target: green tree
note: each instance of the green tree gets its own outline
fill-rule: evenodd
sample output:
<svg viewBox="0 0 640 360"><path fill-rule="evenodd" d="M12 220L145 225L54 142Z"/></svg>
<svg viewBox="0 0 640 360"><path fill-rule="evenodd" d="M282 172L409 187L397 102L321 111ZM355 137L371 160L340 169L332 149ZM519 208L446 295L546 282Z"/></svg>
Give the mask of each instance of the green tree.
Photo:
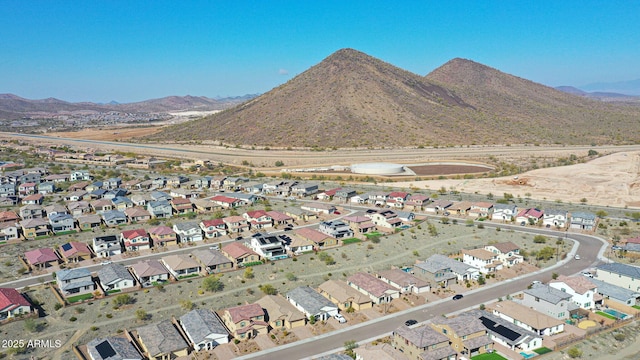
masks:
<svg viewBox="0 0 640 360"><path fill-rule="evenodd" d="M259 288L264 294L269 295L275 295L278 293L277 289L270 284L263 284L265 285L260 285Z"/></svg>
<svg viewBox="0 0 640 360"><path fill-rule="evenodd" d="M136 317L138 320L142 321L146 320L150 318L149 314L143 309L137 309L135 313Z"/></svg>
<svg viewBox="0 0 640 360"><path fill-rule="evenodd" d="M485 285L486 283L486 279L482 276L480 276L477 281L478 281L478 284L481 285Z"/></svg>
<svg viewBox="0 0 640 360"><path fill-rule="evenodd" d="M533 241L534 243L538 243L542 244L546 243L547 239L548 238L542 235L535 235Z"/></svg>
<svg viewBox="0 0 640 360"><path fill-rule="evenodd" d="M181 308L184 310L189 311L194 309L195 305L189 300L185 299L181 299L180 302Z"/></svg>
<svg viewBox="0 0 640 360"><path fill-rule="evenodd" d="M288 273L285 275L288 281L296 281L297 279L296 275L292 273Z"/></svg>
<svg viewBox="0 0 640 360"><path fill-rule="evenodd" d="M600 218L604 218L608 216L608 213L606 211L602 210L597 210L595 214Z"/></svg>
<svg viewBox="0 0 640 360"><path fill-rule="evenodd" d="M553 247L547 246L543 247L545 248L540 249L537 253L536 259L541 260L548 260L554 257L556 251Z"/></svg>
<svg viewBox="0 0 640 360"><path fill-rule="evenodd" d="M578 348L576 347L572 347L567 351L567 355L571 358L578 358L582 357L583 352Z"/></svg>
<svg viewBox="0 0 640 360"><path fill-rule="evenodd" d="M275 166L277 167L281 167L285 165L284 164L282 161L279 160L275 162Z"/></svg>
<svg viewBox="0 0 640 360"><path fill-rule="evenodd" d="M345 350L345 354L355 359L356 357L354 351L358 346L358 344L353 340L347 340L349 341L345 341L344 346Z"/></svg>
<svg viewBox="0 0 640 360"><path fill-rule="evenodd" d="M202 281L201 286L205 291L212 292L218 292L223 290L224 286L222 282L219 277L215 276L212 275L207 277Z"/></svg>
<svg viewBox="0 0 640 360"><path fill-rule="evenodd" d="M113 300L113 304L118 307L125 305L132 304L135 300L134 298L127 294L120 294L122 295L117 295Z"/></svg>
<svg viewBox="0 0 640 360"><path fill-rule="evenodd" d="M251 267L247 267L245 270L243 275L245 279L253 279L255 276Z"/></svg>

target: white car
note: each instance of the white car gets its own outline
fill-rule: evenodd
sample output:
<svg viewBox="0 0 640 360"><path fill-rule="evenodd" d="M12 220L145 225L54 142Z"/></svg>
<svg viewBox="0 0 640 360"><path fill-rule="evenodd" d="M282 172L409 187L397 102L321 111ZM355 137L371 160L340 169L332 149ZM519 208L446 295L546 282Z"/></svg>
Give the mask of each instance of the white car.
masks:
<svg viewBox="0 0 640 360"><path fill-rule="evenodd" d="M101 265L107 265L112 264L112 261L106 260L104 261L103 262L102 260Z"/></svg>
<svg viewBox="0 0 640 360"><path fill-rule="evenodd" d="M579 255L577 253L574 258L576 259L574 260L580 260L581 259Z"/></svg>
<svg viewBox="0 0 640 360"><path fill-rule="evenodd" d="M342 314L338 314L334 315L334 318L340 323L346 323L347 320L346 319Z"/></svg>

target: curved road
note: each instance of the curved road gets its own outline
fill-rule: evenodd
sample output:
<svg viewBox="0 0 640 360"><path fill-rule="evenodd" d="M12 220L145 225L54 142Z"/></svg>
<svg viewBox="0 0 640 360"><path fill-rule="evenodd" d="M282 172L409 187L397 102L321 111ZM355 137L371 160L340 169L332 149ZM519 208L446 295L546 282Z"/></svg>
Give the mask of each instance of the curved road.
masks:
<svg viewBox="0 0 640 360"><path fill-rule="evenodd" d="M352 340L359 342L370 340L389 334L408 319L414 319L422 322L443 314L449 314L484 303L487 303L525 289L534 280L546 282L552 279L552 274L573 275L587 268L603 263L602 253L606 248L606 242L598 237L579 234L569 234L552 230L488 223L484 222L484 227L496 227L549 236L566 238L577 241L566 260L562 261L557 265L528 275L509 280L487 287L474 290L466 293L463 299L456 301L445 299L423 305L377 319L311 338L244 356L238 359L302 359L321 354L344 350L343 345L345 341ZM573 257L575 253L580 254L581 260L577 260Z"/></svg>

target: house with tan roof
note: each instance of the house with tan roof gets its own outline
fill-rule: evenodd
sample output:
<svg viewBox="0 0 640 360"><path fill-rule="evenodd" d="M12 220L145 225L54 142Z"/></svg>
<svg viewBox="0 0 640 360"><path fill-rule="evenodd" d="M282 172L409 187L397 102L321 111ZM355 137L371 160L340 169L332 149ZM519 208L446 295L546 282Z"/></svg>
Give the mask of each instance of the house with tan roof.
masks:
<svg viewBox="0 0 640 360"><path fill-rule="evenodd" d="M138 223L145 222L151 219L151 214L146 210L142 208L138 207L129 207L124 210L124 212L130 224L131 223Z"/></svg>
<svg viewBox="0 0 640 360"><path fill-rule="evenodd" d="M423 210L423 209L430 201L430 197L426 195L418 194L413 194L412 196L411 194L405 203L405 205L408 209L415 210Z"/></svg>
<svg viewBox="0 0 640 360"><path fill-rule="evenodd" d="M540 348L543 344L543 340L541 336L529 330L524 328L484 310L470 310L463 313L464 316L470 316L479 319L486 330L490 340L507 348L516 353L525 353Z"/></svg>
<svg viewBox="0 0 640 360"><path fill-rule="evenodd" d="M300 327L306 325L306 318L304 314L298 310L282 296L276 295L267 295L255 302L262 307L266 314L265 320L266 320L272 329L290 329Z"/></svg>
<svg viewBox="0 0 640 360"><path fill-rule="evenodd" d="M199 274L201 270L201 265L193 259L188 255L184 254L176 254L174 255L169 255L161 258L160 260L173 276L177 280L194 276Z"/></svg>
<svg viewBox="0 0 640 360"><path fill-rule="evenodd" d="M457 352L450 346L448 337L428 325L424 325L413 328L403 325L392 332L392 346L399 351L410 360L424 360L428 359L443 360L457 359Z"/></svg>
<svg viewBox="0 0 640 360"><path fill-rule="evenodd" d="M136 342L140 345L144 355L149 359L160 360L174 359L189 355L189 346L176 327L171 320L164 320L159 322L150 324L136 329Z"/></svg>
<svg viewBox="0 0 640 360"><path fill-rule="evenodd" d="M234 269L234 263L228 258L222 254L219 250L209 249L204 249L200 250L195 250L191 253L196 261L201 264L203 270L208 274L212 274L232 270Z"/></svg>
<svg viewBox="0 0 640 360"><path fill-rule="evenodd" d="M400 297L400 293L398 289L372 275L367 273L360 272L352 275L347 278L347 284L363 294L368 296L372 300L374 304L379 304L388 303Z"/></svg>
<svg viewBox="0 0 640 360"><path fill-rule="evenodd" d="M469 217L478 218L489 218L493 211L494 204L487 202L472 202L471 208L467 214Z"/></svg>
<svg viewBox="0 0 640 360"><path fill-rule="evenodd" d="M285 245L285 249L290 253L297 255L307 252L313 251L314 245L315 243L311 242L311 241L301 237L295 236L291 236L291 242Z"/></svg>
<svg viewBox="0 0 640 360"><path fill-rule="evenodd" d="M61 255L63 260L67 263L76 263L82 261L91 259L93 254L89 247L86 243L76 241L72 241L59 246L58 250Z"/></svg>
<svg viewBox="0 0 640 360"><path fill-rule="evenodd" d="M290 217L296 221L306 221L304 222L311 220L316 219L318 218L318 214L314 212L309 211L300 209L301 208L294 208L290 207L285 210L285 214Z"/></svg>
<svg viewBox="0 0 640 360"><path fill-rule="evenodd" d="M60 259L57 254L53 249L49 248L41 248L28 251L24 253L24 257L27 263L33 270L38 269L42 269L46 268L51 267L60 263Z"/></svg>
<svg viewBox="0 0 640 360"><path fill-rule="evenodd" d="M50 225L48 221L41 218L34 218L21 221L19 224L22 230L23 237L27 239L33 239L37 237L49 235L50 231Z"/></svg>
<svg viewBox="0 0 640 360"><path fill-rule="evenodd" d="M31 204L20 207L19 211L20 217L23 221L26 220L39 218L43 218L45 214L43 207L40 205Z"/></svg>
<svg viewBox="0 0 640 360"><path fill-rule="evenodd" d="M332 204L320 203L314 202L316 203L304 203L300 208L303 210L313 212L318 214L322 214L327 215L332 214L336 211L336 207Z"/></svg>
<svg viewBox="0 0 640 360"><path fill-rule="evenodd" d="M260 261L260 256L255 252L246 246L237 242L233 242L229 243L222 247L221 252L228 258L233 261L235 267L239 267L244 265L244 264L257 262Z"/></svg>
<svg viewBox="0 0 640 360"><path fill-rule="evenodd" d="M495 273L503 268L503 264L498 258L497 254L481 248L475 249L463 249L461 252L463 256L463 262L466 264L479 269L480 272L484 274Z"/></svg>
<svg viewBox="0 0 640 360"><path fill-rule="evenodd" d="M233 337L239 340L246 340L254 338L259 335L268 333L268 324L265 320L265 313L261 305L254 303L225 309L222 315L222 319Z"/></svg>
<svg viewBox="0 0 640 360"><path fill-rule="evenodd" d="M563 332L565 324L563 321L534 310L524 305L508 300L487 305L486 309L494 315L506 320L518 326L533 332L540 336L549 336Z"/></svg>
<svg viewBox="0 0 640 360"><path fill-rule="evenodd" d="M400 269L391 269L378 272L377 277L381 280L398 289L402 293L415 293L417 294L429 292L431 289L430 283L422 279Z"/></svg>
<svg viewBox="0 0 640 360"><path fill-rule="evenodd" d="M293 233L297 236L312 242L317 249L323 249L340 245L339 244L338 239L332 237L317 230L305 227L296 229Z"/></svg>
<svg viewBox="0 0 640 360"><path fill-rule="evenodd" d="M24 205L32 204L33 205L42 205L44 199L44 195L39 193L35 194L33 194L22 198L21 203Z"/></svg>
<svg viewBox="0 0 640 360"><path fill-rule="evenodd" d="M228 233L239 233L250 230L250 225L248 221L244 217L240 216L231 216L223 218L223 222L225 223Z"/></svg>
<svg viewBox="0 0 640 360"><path fill-rule="evenodd" d="M462 357L469 358L492 351L494 343L488 335L487 330L479 318L469 315L464 314L451 318L446 318L436 317L432 319L431 327L437 331L448 337L451 345Z"/></svg>
<svg viewBox="0 0 640 360"><path fill-rule="evenodd" d="M360 216L354 215L356 216L348 216L343 218L342 220L347 223L352 230L356 235L370 233L376 231L376 227L371 220L371 219L365 216Z"/></svg>
<svg viewBox="0 0 640 360"><path fill-rule="evenodd" d="M222 207L218 204L214 202L209 199L201 198L193 198L189 200L192 202L196 212L201 213L208 213L212 212L217 209L221 209Z"/></svg>
<svg viewBox="0 0 640 360"><path fill-rule="evenodd" d="M191 200L187 198L175 197L170 200L170 203L174 214L179 215L183 215L194 212L194 206Z"/></svg>
<svg viewBox="0 0 640 360"><path fill-rule="evenodd" d="M596 298L601 297L598 293L596 285L590 281L587 277L581 275L575 276L568 276L560 275L557 279L553 280L548 283L551 287L558 289L571 295L573 303L581 308L591 310L595 308Z"/></svg>
<svg viewBox="0 0 640 360"><path fill-rule="evenodd" d="M87 214L85 215L79 216L77 219L78 223L78 227L82 230L90 230L94 228L99 227L102 223L102 219L100 215L96 214Z"/></svg>
<svg viewBox="0 0 640 360"><path fill-rule="evenodd" d="M520 255L520 250L519 246L511 242L502 242L500 243L490 244L484 246L484 249L493 253L497 255L499 261L501 261L504 266L509 267L524 262L524 259L522 255Z"/></svg>
<svg viewBox="0 0 640 360"><path fill-rule="evenodd" d="M373 223L377 226L378 230L385 231L389 232L402 225L402 220L400 219L395 211L388 209L381 209L377 210L371 209L366 211L365 216L370 218Z"/></svg>
<svg viewBox="0 0 640 360"><path fill-rule="evenodd" d="M149 235L154 247L164 247L173 245L177 245L177 235L175 231L171 228L165 225L161 225L148 230Z"/></svg>
<svg viewBox="0 0 640 360"><path fill-rule="evenodd" d="M448 211L452 214L466 216L471 209L473 203L466 201L460 201L458 202L454 202L448 209Z"/></svg>
<svg viewBox="0 0 640 360"><path fill-rule="evenodd" d="M318 288L319 293L336 305L337 305L340 310L345 311L350 308L356 311L372 308L373 306L373 302L369 297L350 286L345 281L329 280L321 284Z"/></svg>
<svg viewBox="0 0 640 360"><path fill-rule="evenodd" d="M20 221L20 217L18 215L15 211L3 211L1 212L0 213L0 223L4 224L5 223L10 223L15 224Z"/></svg>
<svg viewBox="0 0 640 360"><path fill-rule="evenodd" d="M292 224L294 223L294 219L290 216L284 213L277 211L272 211L274 210L270 211L266 211L267 215L271 217L274 225L285 225Z"/></svg>
<svg viewBox="0 0 640 360"><path fill-rule="evenodd" d="M154 259L150 259L152 260L141 261L132 265L130 268L135 277L137 278L140 284L144 287L152 286L156 283L161 283L165 282L169 280L170 273L166 268L160 261Z"/></svg>

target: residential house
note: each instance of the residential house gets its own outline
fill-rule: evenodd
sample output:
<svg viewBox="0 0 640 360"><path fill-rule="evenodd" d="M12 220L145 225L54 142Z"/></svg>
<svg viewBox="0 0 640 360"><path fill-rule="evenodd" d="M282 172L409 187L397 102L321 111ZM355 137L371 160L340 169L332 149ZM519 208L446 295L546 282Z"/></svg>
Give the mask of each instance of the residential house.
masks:
<svg viewBox="0 0 640 360"><path fill-rule="evenodd" d="M173 197L169 194L165 192L161 191L153 191L150 193L150 197L152 201L170 201Z"/></svg>
<svg viewBox="0 0 640 360"><path fill-rule="evenodd" d="M596 227L597 218L594 214L586 212L571 212L570 227L572 229L576 229L590 231L594 230Z"/></svg>
<svg viewBox="0 0 640 360"><path fill-rule="evenodd" d="M332 214L336 211L336 207L331 204L321 203L304 203L300 208L307 211L313 212L319 214L323 214L327 215Z"/></svg>
<svg viewBox="0 0 640 360"><path fill-rule="evenodd" d="M175 255L169 255L161 258L160 262L161 261L169 271L176 280L180 280L182 278L191 277L200 273L201 269L200 265L188 255L184 254L177 254Z"/></svg>
<svg viewBox="0 0 640 360"><path fill-rule="evenodd" d="M74 296L93 292L96 288L91 276L91 274L89 270L85 268L75 268L71 269L66 269L60 270L55 273L56 283L61 293L65 297Z"/></svg>
<svg viewBox="0 0 640 360"><path fill-rule="evenodd" d="M317 196L318 200L322 200L326 201L328 200L332 200L335 195L341 188L333 188L335 189L326 190L322 192L320 192Z"/></svg>
<svg viewBox="0 0 640 360"><path fill-rule="evenodd" d="M196 198L189 199L192 203L194 207L196 212L201 213L208 213L212 212L217 209L222 208L221 206L208 199Z"/></svg>
<svg viewBox="0 0 640 360"><path fill-rule="evenodd" d="M306 183L300 182L292 186L291 191L291 195L299 197L303 197L312 195L317 193L319 188L318 189L318 184L314 183Z"/></svg>
<svg viewBox="0 0 640 360"><path fill-rule="evenodd" d="M122 253L122 249L120 241L118 236L114 235L106 235L102 236L94 237L92 245L95 253L97 257L106 258L113 256L118 255Z"/></svg>
<svg viewBox="0 0 640 360"><path fill-rule="evenodd" d="M151 214L146 210L142 208L138 207L131 207L124 210L124 214L125 214L127 218L129 223L142 223L147 221L151 219Z"/></svg>
<svg viewBox="0 0 640 360"><path fill-rule="evenodd" d="M299 255L304 253L313 251L314 247L314 243L309 240L300 237L294 236L289 244L285 244L286 251L295 255Z"/></svg>
<svg viewBox="0 0 640 360"><path fill-rule="evenodd" d="M69 214L69 212L66 206L59 204L52 204L50 205L44 206L43 209L48 217L51 217L52 215L61 214Z"/></svg>
<svg viewBox="0 0 640 360"><path fill-rule="evenodd" d="M88 202L84 201L76 201L69 203L67 206L69 212L74 218L78 218L83 215L88 214L92 211L90 206Z"/></svg>
<svg viewBox="0 0 640 360"><path fill-rule="evenodd" d="M194 206L190 199L179 197L171 199L170 203L174 214L181 215L185 215L194 212Z"/></svg>
<svg viewBox="0 0 640 360"><path fill-rule="evenodd" d="M504 221L512 221L517 214L518 209L516 205L510 204L495 204L493 212L491 215L491 220Z"/></svg>
<svg viewBox="0 0 640 360"><path fill-rule="evenodd" d="M186 357L189 353L189 346L174 325L170 320L164 320L152 324L141 327L136 330L137 337L137 341L140 345L143 351L143 355L152 360L162 360L175 359L181 357Z"/></svg>
<svg viewBox="0 0 640 360"><path fill-rule="evenodd" d="M471 208L467 215L473 218L490 218L494 208L494 204L487 202L475 202L471 204Z"/></svg>
<svg viewBox="0 0 640 360"><path fill-rule="evenodd" d="M44 211L42 206L40 205L30 204L24 206L19 209L20 218L23 220L42 218L44 217Z"/></svg>
<svg viewBox="0 0 640 360"><path fill-rule="evenodd" d="M509 322L534 333L539 336L551 336L563 332L565 324L562 320L544 314L537 311L532 311L532 309L524 305L508 300L506 301L496 302L486 307L492 314Z"/></svg>
<svg viewBox="0 0 640 360"><path fill-rule="evenodd" d="M22 199L21 203L24 205L42 205L44 197L44 195L37 193L39 194L35 194L29 195L23 198Z"/></svg>
<svg viewBox="0 0 640 360"><path fill-rule="evenodd" d="M348 216L343 218L342 220L347 223L354 233L354 236L364 234L370 233L376 231L376 227L373 223L369 217L363 216L359 216L355 215L353 216Z"/></svg>
<svg viewBox="0 0 640 360"><path fill-rule="evenodd" d="M430 201L430 197L426 195L418 194L414 194L409 196L405 203L405 207L415 210L423 210L425 206L429 204Z"/></svg>
<svg viewBox="0 0 640 360"><path fill-rule="evenodd" d="M35 194L37 191L37 184L34 182L25 182L18 185L18 194L22 196L26 196L28 195Z"/></svg>
<svg viewBox="0 0 640 360"><path fill-rule="evenodd" d="M171 205L168 201L164 200L157 201L151 201L147 203L147 211L150 213L152 217L159 218L168 218L172 217L172 212L173 210Z"/></svg>
<svg viewBox="0 0 640 360"><path fill-rule="evenodd" d="M146 194L134 194L130 196L131 201L137 206L146 207L147 203L151 201L152 201L151 197L150 195L145 193Z"/></svg>
<svg viewBox="0 0 640 360"><path fill-rule="evenodd" d="M71 192L79 190L83 190L87 192L87 193L91 191L85 189L92 184L91 183L87 181L83 181L77 183L71 184L67 190L67 191Z"/></svg>
<svg viewBox="0 0 640 360"><path fill-rule="evenodd" d="M400 269L391 269L379 272L377 276L380 280L394 287L400 291L400 293L413 293L418 294L430 292L431 287L429 282L422 279Z"/></svg>
<svg viewBox="0 0 640 360"><path fill-rule="evenodd" d="M114 206L114 209L121 210L119 211L124 211L127 209L134 207L135 205L132 200L124 196L117 196L112 198L111 199L111 200ZM105 197L106 200L109 197Z"/></svg>
<svg viewBox="0 0 640 360"><path fill-rule="evenodd" d="M152 242L153 247L164 247L173 245L177 245L177 235L175 231L171 228L167 226L161 225L160 226L154 227L148 230L149 235Z"/></svg>
<svg viewBox="0 0 640 360"><path fill-rule="evenodd" d="M123 337L108 337L106 338L97 338L87 343L86 348L91 360L113 360L117 359L136 360L143 360L143 358L132 343L127 339Z"/></svg>
<svg viewBox="0 0 640 360"><path fill-rule="evenodd" d="M411 360L424 360L428 359L441 360L458 360L457 351L452 348L449 343L449 338L440 332L437 331L428 325L424 325L413 328L403 325L392 332L392 346L401 352L406 357Z"/></svg>
<svg viewBox="0 0 640 360"><path fill-rule="evenodd" d="M349 202L352 204L365 204L367 201L369 197L369 194L367 193L363 194L357 194L354 196L350 198Z"/></svg>
<svg viewBox="0 0 640 360"><path fill-rule="evenodd" d="M222 195L217 195L212 197L208 199L218 206L221 206L222 208L229 209L237 208L237 207L241 206L241 201L238 199Z"/></svg>
<svg viewBox="0 0 640 360"><path fill-rule="evenodd" d="M108 293L113 292L117 292L133 288L136 284L134 278L124 266L120 264L112 263L101 267L97 272L98 280L104 291Z"/></svg>
<svg viewBox="0 0 640 360"><path fill-rule="evenodd" d="M440 287L447 288L451 282L455 283L459 281L472 280L477 278L481 275L479 269L473 267L456 260L440 254L434 254L422 262L417 263L414 267L414 275L424 278L434 286L436 283Z"/></svg>
<svg viewBox="0 0 640 360"><path fill-rule="evenodd" d="M230 308L224 310L222 319L227 328L230 332L232 336L238 340L246 340L254 338L259 335L268 333L268 324L265 320L265 313L262 307L257 303L252 304L242 305Z"/></svg>
<svg viewBox="0 0 640 360"><path fill-rule="evenodd" d="M167 186L174 188L178 188L179 187L183 184L189 181L189 180L190 179L185 176L181 175L176 175L178 176L174 176L167 179Z"/></svg>
<svg viewBox="0 0 640 360"><path fill-rule="evenodd" d="M48 182L43 182L37 185L37 190L38 194L47 195L45 194L55 193L58 189L55 182L51 181L46 181Z"/></svg>
<svg viewBox="0 0 640 360"><path fill-rule="evenodd" d="M255 210L253 211L248 211L242 215L245 219L249 222L252 229L256 229L271 228L273 225L273 219L268 215L266 211L262 210Z"/></svg>
<svg viewBox="0 0 640 360"><path fill-rule="evenodd" d="M393 208L403 208L405 203L409 198L410 194L406 192L399 191L395 191L388 194L386 202L386 205Z"/></svg>
<svg viewBox="0 0 640 360"><path fill-rule="evenodd" d="M232 234L233 233L239 233L250 230L250 225L244 217L240 216L231 216L223 218L223 222L224 222L227 229L228 233Z"/></svg>
<svg viewBox="0 0 640 360"><path fill-rule="evenodd" d="M106 226L113 227L123 224L127 224L127 218L124 212L116 210L110 210L112 211L107 211L101 214L102 218L103 221Z"/></svg>
<svg viewBox="0 0 640 360"><path fill-rule="evenodd" d="M154 189L160 189L165 187L167 183L167 178L163 176L159 177L152 179L151 188Z"/></svg>
<svg viewBox="0 0 640 360"><path fill-rule="evenodd" d="M207 309L195 309L185 314L179 318L179 323L192 346L196 352L210 350L221 344L225 344L229 342L229 332L217 314Z"/></svg>
<svg viewBox="0 0 640 360"><path fill-rule="evenodd" d="M276 225L286 225L293 224L294 221L292 217L284 213L277 211L267 211L267 215L273 220L273 224Z"/></svg>
<svg viewBox="0 0 640 360"><path fill-rule="evenodd" d="M315 249L323 249L338 246L339 244L338 240L326 234L314 229L303 227L294 230L295 235L304 239L310 241L315 244Z"/></svg>
<svg viewBox="0 0 640 360"><path fill-rule="evenodd" d="M249 263L260 262L260 256L248 247L237 242L233 242L229 243L222 247L221 251L225 256L233 261L235 267L245 266L243 265Z"/></svg>
<svg viewBox="0 0 640 360"><path fill-rule="evenodd" d="M321 284L318 288L319 293L338 306L341 311L346 311L350 309L357 311L368 309L373 307L373 301L366 295L360 292L343 281L333 280L328 280Z"/></svg>
<svg viewBox="0 0 640 360"><path fill-rule="evenodd" d="M223 189L224 187L224 181L226 180L226 176L222 175L218 175L220 176L213 176L211 180L211 185L209 186L213 189Z"/></svg>
<svg viewBox="0 0 640 360"><path fill-rule="evenodd" d="M0 207L7 207L14 206L19 204L19 197L17 196L0 196Z"/></svg>
<svg viewBox="0 0 640 360"><path fill-rule="evenodd" d="M25 260L32 270L43 269L56 265L60 264L60 259L57 254L53 249L47 248L40 248L25 252L24 255Z"/></svg>
<svg viewBox="0 0 640 360"><path fill-rule="evenodd" d="M103 195L107 194L108 190L102 189L97 189L95 190L90 192L89 194L90 198L95 199L108 200L110 201L112 199L105 199Z"/></svg>
<svg viewBox="0 0 640 360"><path fill-rule="evenodd" d="M590 278L589 281L597 287L597 291L601 298L607 299L608 301L612 301L628 306L635 306L640 304L640 292L638 292L614 285L608 283L594 278ZM597 298L593 299L597 302Z"/></svg>
<svg viewBox="0 0 640 360"><path fill-rule="evenodd" d="M119 188L122 183L122 180L119 178L110 178L103 182L103 189L110 190Z"/></svg>
<svg viewBox="0 0 640 360"><path fill-rule="evenodd" d="M184 222L180 223L173 224L173 230L177 235L179 242L183 243L187 243L198 242L203 240L203 236L202 231L199 226L197 222Z"/></svg>
<svg viewBox="0 0 640 360"><path fill-rule="evenodd" d="M204 176L195 180L195 187L199 189L208 188L212 185L211 184L213 178L210 176Z"/></svg>
<svg viewBox="0 0 640 360"><path fill-rule="evenodd" d="M61 245L58 249L58 251L61 255L63 260L67 263L75 263L80 262L86 260L90 260L93 255L88 245L85 243L77 241L72 241Z"/></svg>
<svg viewBox="0 0 640 360"><path fill-rule="evenodd" d="M82 200L87 196L87 192L83 190L78 190L71 192L67 193L64 197L65 201L72 201L74 202Z"/></svg>
<svg viewBox="0 0 640 360"><path fill-rule="evenodd" d="M205 237L209 239L219 237L227 234L227 230L225 222L221 219L212 219L210 220L205 220L201 221L199 225Z"/></svg>
<svg viewBox="0 0 640 360"><path fill-rule="evenodd" d="M388 209L383 209L377 210L371 209L366 211L365 216L370 218L373 223L377 226L378 230L392 231L396 228L402 225L402 220L398 217L396 212L392 210Z"/></svg>
<svg viewBox="0 0 640 360"><path fill-rule="evenodd" d="M291 329L303 326L306 324L306 316L298 310L283 297L276 295L267 295L255 302L262 307L266 315L265 319L272 329Z"/></svg>
<svg viewBox="0 0 640 360"><path fill-rule="evenodd" d="M0 196L6 197L9 196L13 196L17 195L17 188L15 183L3 183L1 184L0 185Z"/></svg>
<svg viewBox="0 0 640 360"><path fill-rule="evenodd" d="M192 251L193 256L196 261L201 265L203 270L208 274L212 274L232 270L234 265L232 261L223 255L219 250L211 249L203 249L201 250L196 250Z"/></svg>
<svg viewBox="0 0 640 360"><path fill-rule="evenodd" d="M102 218L100 215L96 214L90 214L86 215L80 216L77 218L79 230L83 231L90 230L97 227L100 227L102 223Z"/></svg>
<svg viewBox="0 0 640 360"><path fill-rule="evenodd" d="M503 264L498 258L497 254L487 250L480 248L475 249L464 249L461 251L462 257L464 263L473 267L478 268L481 273L486 274L495 273L503 268Z"/></svg>
<svg viewBox="0 0 640 360"><path fill-rule="evenodd" d="M115 207L111 201L112 200L104 199L100 199L89 202L91 207L92 207L94 212L98 214L101 214L105 212L114 210Z"/></svg>
<svg viewBox="0 0 640 360"><path fill-rule="evenodd" d="M549 286L550 286L572 295L572 302L581 308L589 310L595 309L595 299L598 293L597 288L587 277L581 275L575 276L568 276L560 275L559 277L549 282Z"/></svg>
<svg viewBox="0 0 640 360"><path fill-rule="evenodd" d="M498 260L504 265L502 266L510 267L517 264L525 262L522 255L520 255L520 248L515 244L511 242L503 242L501 243L490 244L484 246L484 249L493 253L497 255Z"/></svg>
<svg viewBox="0 0 640 360"><path fill-rule="evenodd" d="M20 221L20 217L18 215L15 211L3 211L1 212L0 213L0 224L15 224L19 222Z"/></svg>
<svg viewBox="0 0 640 360"><path fill-rule="evenodd" d="M340 220L332 220L330 221L324 221L319 224L319 231L327 235L337 239L350 238L354 236L354 232L347 223Z"/></svg>
<svg viewBox="0 0 640 360"><path fill-rule="evenodd" d="M640 267L615 262L613 263L601 264L596 267L596 279L611 284L640 293Z"/></svg>
<svg viewBox="0 0 640 360"><path fill-rule="evenodd" d="M466 216L471 209L472 205L472 203L467 201L458 201L460 202L455 202L449 207L447 211L450 213L455 215Z"/></svg>
<svg viewBox="0 0 640 360"><path fill-rule="evenodd" d="M17 223L10 223L6 222L8 223L0 223L0 241L7 241L17 239L19 238L18 226Z"/></svg>
<svg viewBox="0 0 640 360"><path fill-rule="evenodd" d="M87 170L75 170L77 171L72 171L70 174L70 181L74 182L77 181L91 181L93 178Z"/></svg>
<svg viewBox="0 0 640 360"><path fill-rule="evenodd" d="M572 312L579 308L572 302L572 295L545 284L533 284L531 288L524 290L524 296L521 304L531 308L543 314L562 320L570 318Z"/></svg>
<svg viewBox="0 0 640 360"><path fill-rule="evenodd" d="M64 213L56 213L48 217L51 229L54 234L65 232L69 232L74 230L75 224L75 219L71 215Z"/></svg>
<svg viewBox="0 0 640 360"><path fill-rule="evenodd" d="M562 229L566 227L568 218L568 213L566 210L556 209L545 209L543 217L543 225L548 228L552 227L558 229Z"/></svg>
<svg viewBox="0 0 640 360"><path fill-rule="evenodd" d="M338 314L338 306L313 289L307 286L300 286L286 293L287 300L292 304L308 318L314 317L317 320L325 321L337 314Z"/></svg>
<svg viewBox="0 0 640 360"><path fill-rule="evenodd" d="M472 316L478 319L485 328L490 340L508 348L517 353L525 353L542 347L542 337L535 333L510 321L483 310L472 310L464 313L465 316Z"/></svg>
<svg viewBox="0 0 640 360"><path fill-rule="evenodd" d="M415 220L415 213L408 211L396 211L396 214L399 219L404 223L410 224L411 223Z"/></svg>
<svg viewBox="0 0 640 360"><path fill-rule="evenodd" d="M285 259L288 257L283 240L279 236L262 233L257 233L252 236L248 245L254 251L261 257L271 261Z"/></svg>
<svg viewBox="0 0 640 360"><path fill-rule="evenodd" d="M34 218L21 221L19 225L21 228L23 237L26 239L34 239L38 237L49 235L50 231L49 226L50 226L48 221L40 218Z"/></svg>
<svg viewBox="0 0 640 360"><path fill-rule="evenodd" d="M238 206L246 206L255 204L260 198L260 197L254 194L248 194L237 192L233 192L235 193L228 193L227 196L238 201Z"/></svg>
<svg viewBox="0 0 640 360"><path fill-rule="evenodd" d="M154 259L150 259L133 264L130 268L132 272L142 286L145 287L153 286L154 284L167 282L169 279L170 273L160 261Z"/></svg>
<svg viewBox="0 0 640 360"><path fill-rule="evenodd" d="M133 251L146 250L151 248L150 238L147 232L144 228L139 228L137 229L129 230L125 230L120 233L120 240L124 248L128 251Z"/></svg>
<svg viewBox="0 0 640 360"><path fill-rule="evenodd" d="M400 294L398 289L372 275L367 273L360 272L349 276L346 280L348 285L367 296L372 300L374 304L380 304L389 303L394 299L399 298Z"/></svg>
<svg viewBox="0 0 640 360"><path fill-rule="evenodd" d="M0 288L0 321L11 319L25 315L30 314L33 310L31 303L20 293L15 288Z"/></svg>
<svg viewBox="0 0 640 360"><path fill-rule="evenodd" d="M308 211L303 210L298 208L292 208L290 207L285 210L285 214L290 217L296 221L303 221L305 222L313 219L317 219L318 218L318 214L314 212Z"/></svg>
<svg viewBox="0 0 640 360"><path fill-rule="evenodd" d="M515 218L515 221L520 224L537 224L542 219L544 215L542 211L536 208L529 208L527 209L523 209L519 211Z"/></svg>
<svg viewBox="0 0 640 360"><path fill-rule="evenodd" d="M441 318L439 317L432 319L431 327L449 338L449 341L452 347L465 358L471 358L480 354L492 352L494 343L488 335L487 330L480 319L474 316L463 314L452 318Z"/></svg>
<svg viewBox="0 0 640 360"><path fill-rule="evenodd" d="M334 199L339 202L344 203L345 203L349 202L350 198L351 198L357 194L357 193L354 189L342 188L335 192Z"/></svg>

